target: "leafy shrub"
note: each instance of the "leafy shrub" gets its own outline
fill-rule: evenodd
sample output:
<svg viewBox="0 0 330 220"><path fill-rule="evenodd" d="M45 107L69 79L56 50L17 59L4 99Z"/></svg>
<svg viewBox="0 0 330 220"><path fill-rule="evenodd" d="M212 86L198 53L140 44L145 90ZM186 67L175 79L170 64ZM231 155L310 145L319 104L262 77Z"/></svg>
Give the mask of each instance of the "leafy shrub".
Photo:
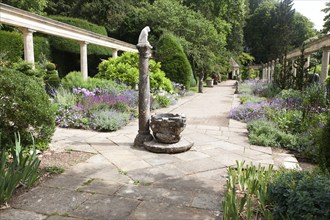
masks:
<svg viewBox="0 0 330 220"><path fill-rule="evenodd" d="M18 32L12 32L4 31L0 30L0 53L6 53L7 55L7 57L10 61L15 62L21 59L22 58L24 53L23 42L22 34Z"/></svg>
<svg viewBox="0 0 330 220"><path fill-rule="evenodd" d="M138 54L131 52L125 52L122 56L115 58L110 58L100 63L98 67L99 73L94 77L98 78L112 80L124 83L134 88L138 81L139 76L138 61ZM160 70L161 65L153 60L150 60L150 86L152 90L157 90L161 88L168 92L173 92L173 87L170 80L165 77L165 73Z"/></svg>
<svg viewBox="0 0 330 220"><path fill-rule="evenodd" d="M249 142L252 144L263 146L281 147L295 150L301 152L305 150L306 146L309 142L308 137L304 137L300 135L299 136L288 133L281 130L272 122L264 120L256 120L248 123L247 128L249 133L248 138L249 136Z"/></svg>
<svg viewBox="0 0 330 220"><path fill-rule="evenodd" d="M328 113L327 116L327 120L324 127L322 129L320 137L318 139L319 150L317 160L322 170L326 172L330 173L330 113Z"/></svg>
<svg viewBox="0 0 330 220"><path fill-rule="evenodd" d="M323 84L319 84L315 83L313 84L312 84L304 91L303 104L305 111L309 111L312 107L316 108L320 107L321 108L325 108L327 105L326 93L326 89L324 85Z"/></svg>
<svg viewBox="0 0 330 220"><path fill-rule="evenodd" d="M285 99L301 99L303 98L303 94L300 90L286 89L288 90L283 90L276 95L276 98Z"/></svg>
<svg viewBox="0 0 330 220"><path fill-rule="evenodd" d="M103 89L113 93L115 93L126 90L128 88L125 85L116 83L114 81L105 79L96 78L92 78L88 77L86 82L83 80L81 72L75 71L68 73L62 80L61 79L62 84L65 89L73 90L73 88L84 88L88 90L99 89Z"/></svg>
<svg viewBox="0 0 330 220"><path fill-rule="evenodd" d="M169 33L164 33L160 38L157 44L156 51L156 60L162 63L162 69L166 74L167 77L172 81L183 84L189 89L190 86L195 86L196 84L193 75L192 69L190 64L178 39L173 35Z"/></svg>
<svg viewBox="0 0 330 220"><path fill-rule="evenodd" d="M48 96L43 87L32 78L27 76L21 72L4 68L1 70L0 79L0 117L0 131L3 135L3 140L6 146L10 146L13 142L10 138L14 132L19 132L21 136L21 142L23 146L32 145L31 134L35 140L37 147L43 147L47 146L49 141L55 130L54 115L54 110Z"/></svg>
<svg viewBox="0 0 330 220"><path fill-rule="evenodd" d="M9 155L6 155L6 150L1 148L1 139L0 142L0 201L0 205L6 203L11 197L15 190L19 186L30 187L37 181L39 177L38 172L38 168L40 164L40 161L36 155L36 149L33 150L32 154L29 154L23 151L19 135L15 136L15 148L13 144L11 147L10 156L13 158L9 160Z"/></svg>
<svg viewBox="0 0 330 220"><path fill-rule="evenodd" d="M156 95L156 98L153 100L160 106L158 107L164 108L170 106L171 102L171 101L168 97L159 95Z"/></svg>
<svg viewBox="0 0 330 220"><path fill-rule="evenodd" d="M330 219L330 180L329 176L323 176L319 174L299 171L281 171L268 186L268 195L273 207L273 215L275 219Z"/></svg>
<svg viewBox="0 0 330 220"><path fill-rule="evenodd" d="M32 77L42 85L44 84L43 79L44 75L45 77L46 72L40 65L36 64L35 63L35 67L33 67L33 64L25 61L23 60L19 60L18 62L12 63L13 64L9 67L14 70L22 73L28 76Z"/></svg>
<svg viewBox="0 0 330 220"><path fill-rule="evenodd" d="M93 129L100 131L115 131L117 130L128 123L129 119L129 114L127 113L117 112L117 111L105 109L106 110L98 110L93 112Z"/></svg>
<svg viewBox="0 0 330 220"><path fill-rule="evenodd" d="M272 108L268 108L266 115L267 115L267 118L277 124L277 127L284 131L293 133L297 133L301 132L305 129L303 123L302 125L303 117L303 112L299 110L288 110L285 108L281 108L283 109L276 110Z"/></svg>

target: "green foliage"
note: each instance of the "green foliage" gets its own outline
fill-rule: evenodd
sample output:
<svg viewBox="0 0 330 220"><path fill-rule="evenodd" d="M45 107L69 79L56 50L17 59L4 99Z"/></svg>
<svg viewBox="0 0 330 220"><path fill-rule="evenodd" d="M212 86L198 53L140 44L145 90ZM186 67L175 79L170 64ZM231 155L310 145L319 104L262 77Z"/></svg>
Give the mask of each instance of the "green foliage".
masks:
<svg viewBox="0 0 330 220"><path fill-rule="evenodd" d="M34 56L36 61L39 62L40 62L45 58L49 60L51 59L51 52L50 45L48 39L48 38L38 36L34 36L33 38L34 46ZM22 37L21 38L22 40Z"/></svg>
<svg viewBox="0 0 330 220"><path fill-rule="evenodd" d="M32 154L23 151L19 135L15 135L15 144L11 146L10 153L11 154L7 155L6 151L1 145L1 132L0 135L0 195L0 205L6 203L11 197L15 190L19 186L30 187L37 181L39 177L38 172L38 168L40 164L40 161L36 155L36 149L33 150ZM13 159L8 159L10 155Z"/></svg>
<svg viewBox="0 0 330 220"><path fill-rule="evenodd" d="M32 78L19 71L3 68L0 75L0 85L1 83L0 92L0 130L3 135L4 146L7 147L13 143L11 136L14 132L19 132L21 136L21 142L24 147L32 144L31 139L31 134L36 142L36 146L41 148L47 146L50 139L53 134L55 129L54 112L50 100L43 87Z"/></svg>
<svg viewBox="0 0 330 220"><path fill-rule="evenodd" d="M261 62L265 63L283 56L292 48L300 47L303 42L309 38L314 36L315 32L311 23L306 17L292 10L292 0L275 1L267 0L257 4L258 6L247 19L246 23L244 36L246 45L250 52L256 59L257 64Z"/></svg>
<svg viewBox="0 0 330 220"><path fill-rule="evenodd" d="M64 168L59 166L55 166L56 165L52 166L49 166L45 168L46 171L51 174L60 174L64 172Z"/></svg>
<svg viewBox="0 0 330 220"><path fill-rule="evenodd" d="M320 137L318 139L319 150L317 159L320 166L323 171L330 173L330 113L328 113L327 118L326 124L325 125L322 129Z"/></svg>
<svg viewBox="0 0 330 220"><path fill-rule="evenodd" d="M6 53L6 55L7 59L13 62L15 62L19 60L23 57L23 43L22 34L21 34L18 32L9 32L0 30L0 53Z"/></svg>
<svg viewBox="0 0 330 220"><path fill-rule="evenodd" d="M7 4L27 11L39 14L43 14L43 11L47 5L48 0L2 0L1 3Z"/></svg>
<svg viewBox="0 0 330 220"><path fill-rule="evenodd" d="M83 80L81 72L75 71L73 71L66 75L61 81L64 88L72 91L73 88L85 88L91 91L92 90L97 88L102 89L109 91L123 91L127 89L127 86L120 84L115 83L113 80L102 79L98 78L94 78L88 77L86 82Z"/></svg>
<svg viewBox="0 0 330 220"><path fill-rule="evenodd" d="M300 110L288 110L284 108L280 109L277 109L269 108L266 114L268 119L272 121L276 124L278 128L285 132L292 133L298 133L302 132L305 128L302 123L303 119L303 112Z"/></svg>
<svg viewBox="0 0 330 220"><path fill-rule="evenodd" d="M279 98L284 100L289 99L302 99L303 97L303 93L301 91L292 89L286 89L288 90L283 90L279 92L276 96L276 98Z"/></svg>
<svg viewBox="0 0 330 220"><path fill-rule="evenodd" d="M115 131L127 124L129 120L129 114L124 112L119 112L112 110L106 109L104 110L98 110L94 112L93 113L93 125L92 125L95 130L102 131Z"/></svg>
<svg viewBox="0 0 330 220"><path fill-rule="evenodd" d="M227 180L227 190L222 204L224 219L231 219L235 220L244 219L258 219L262 216L262 219L272 219L272 214L270 209L268 205L270 201L268 197L267 190L268 183L272 177L274 173L273 168L271 165L267 168L263 167L259 164L259 166L249 165L244 166L245 161L240 162L236 161L237 166L236 170L230 166L228 169L229 176Z"/></svg>
<svg viewBox="0 0 330 220"><path fill-rule="evenodd" d="M62 16L51 16L52 19L65 23L96 33L106 36L107 36L107 33L104 27L93 24L87 21L82 19L66 17ZM62 38L63 37L50 36L49 39L50 39L50 43L52 47L58 50L72 53L76 54L80 54L80 49L79 42L74 40ZM103 55L111 55L112 53L110 49L103 47L95 45L89 45L88 48L88 55L92 54Z"/></svg>
<svg viewBox="0 0 330 220"><path fill-rule="evenodd" d="M261 146L284 147L282 148L293 149L299 152L305 149L304 143L308 145L308 137L303 137L294 135L281 130L273 122L262 120L256 120L248 123L247 128L249 133L248 138L249 136L249 143Z"/></svg>
<svg viewBox="0 0 330 220"><path fill-rule="evenodd" d="M186 88L189 88L191 84L194 84L194 80L193 76L192 69L188 60L178 39L173 35L169 33L164 33L160 38L157 44L156 51L156 60L162 63L162 69L170 80L175 82L180 83L186 86Z"/></svg>
<svg viewBox="0 0 330 220"><path fill-rule="evenodd" d="M259 103L266 100L266 98L262 97L255 96L246 94L243 94L239 96L240 100L240 102L241 104L246 103Z"/></svg>
<svg viewBox="0 0 330 220"><path fill-rule="evenodd" d="M59 87L61 81L58 75L58 73L56 69L56 65L54 63L48 62L45 67L46 69L46 74L44 77L45 87L48 94L52 95L53 91Z"/></svg>
<svg viewBox="0 0 330 220"><path fill-rule="evenodd" d="M330 85L330 76L328 76L325 80L325 82L324 80L325 85L329 87Z"/></svg>
<svg viewBox="0 0 330 220"><path fill-rule="evenodd" d="M134 88L138 81L139 74L138 63L138 53L126 52L122 56L115 58L110 58L100 63L99 68L98 66L99 72L95 77L98 78L118 81L126 84ZM150 68L149 66L150 74L150 85L151 89L157 90L157 89L161 88L166 91L170 92L174 90L170 80L165 77L165 73L160 69L161 65L153 60L150 60Z"/></svg>
<svg viewBox="0 0 330 220"><path fill-rule="evenodd" d="M18 32L12 32L4 31L0 30L0 53L6 53L6 56L8 60L12 62L16 62L23 58L24 52L23 38L22 33ZM34 43L34 50L35 60L37 61L41 61L41 55L43 54L46 58L50 59L50 47L47 38L36 36L35 35L33 39Z"/></svg>
<svg viewBox="0 0 330 220"><path fill-rule="evenodd" d="M171 102L171 100L166 96L160 95L156 95L155 99L154 100L155 103L153 104L159 106L161 108L165 108L169 106L170 106Z"/></svg>
<svg viewBox="0 0 330 220"><path fill-rule="evenodd" d="M61 87L60 88L59 87L54 95L54 99L56 103L57 104L61 106L67 106L65 107L73 106L75 105L77 101L77 97L70 91Z"/></svg>
<svg viewBox="0 0 330 220"><path fill-rule="evenodd" d="M330 219L330 180L329 176L324 176L319 174L299 171L283 171L278 173L268 187L268 195L273 207L273 214L275 219Z"/></svg>

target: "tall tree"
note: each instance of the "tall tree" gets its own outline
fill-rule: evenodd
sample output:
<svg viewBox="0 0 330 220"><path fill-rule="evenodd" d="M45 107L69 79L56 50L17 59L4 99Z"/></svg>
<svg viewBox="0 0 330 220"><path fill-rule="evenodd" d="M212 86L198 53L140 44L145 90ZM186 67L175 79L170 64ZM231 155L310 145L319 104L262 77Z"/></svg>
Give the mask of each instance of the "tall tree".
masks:
<svg viewBox="0 0 330 220"><path fill-rule="evenodd" d="M292 6L292 0L283 0L279 2L272 0L267 0L262 3L259 6L247 19L247 24L245 28L245 41L246 51L255 57L257 63L262 62L266 62L281 57L292 49L300 46L307 39L314 36L315 32L313 29L313 25L307 18L300 14L296 13Z"/></svg>
<svg viewBox="0 0 330 220"><path fill-rule="evenodd" d="M327 33L330 31L330 1L329 1L327 2L326 3L326 7L323 9L322 10L325 14L326 12L326 14L323 20L324 20L324 24L323 27L322 32L326 34Z"/></svg>
<svg viewBox="0 0 330 220"><path fill-rule="evenodd" d="M48 2L47 0L1 0L1 3L7 4L21 9L29 11L35 13L39 14L43 14L43 12Z"/></svg>

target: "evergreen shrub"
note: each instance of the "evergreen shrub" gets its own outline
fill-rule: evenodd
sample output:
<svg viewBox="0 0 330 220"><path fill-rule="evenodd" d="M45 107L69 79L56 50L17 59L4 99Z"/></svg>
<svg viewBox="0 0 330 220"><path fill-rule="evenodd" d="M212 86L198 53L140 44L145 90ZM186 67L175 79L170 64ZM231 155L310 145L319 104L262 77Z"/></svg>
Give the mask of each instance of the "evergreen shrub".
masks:
<svg viewBox="0 0 330 220"><path fill-rule="evenodd" d="M173 35L169 33L164 33L159 40L157 44L156 51L156 60L162 63L162 69L166 74L168 78L177 83L180 83L184 85L188 88L191 86L195 86L196 82L194 78L191 66L178 39Z"/></svg>
<svg viewBox="0 0 330 220"><path fill-rule="evenodd" d="M15 132L19 132L21 139L21 144L24 146L32 145L32 140L31 136L33 137L37 148L41 149L47 146L55 130L54 110L51 102L42 85L35 81L33 77L28 76L19 71L6 68L2 68L0 76L0 117L0 131L2 134L2 140L3 146L7 147L13 144L14 142L11 138Z"/></svg>
<svg viewBox="0 0 330 220"><path fill-rule="evenodd" d="M6 55L7 59L13 62L17 61L23 57L24 52L23 43L23 39L22 34L18 32L14 32L2 31L0 29L0 53L6 53Z"/></svg>
<svg viewBox="0 0 330 220"><path fill-rule="evenodd" d="M82 19L68 17L60 16L50 16L50 18L70 25L74 26L96 33L106 36L107 36L107 33L105 27L94 24ZM74 40L64 38L55 36L51 36L49 37L51 46L56 49L62 51L78 54L80 54L80 49L79 42ZM88 45L88 55L92 54L105 55L111 55L112 53L110 49L103 47L95 45Z"/></svg>

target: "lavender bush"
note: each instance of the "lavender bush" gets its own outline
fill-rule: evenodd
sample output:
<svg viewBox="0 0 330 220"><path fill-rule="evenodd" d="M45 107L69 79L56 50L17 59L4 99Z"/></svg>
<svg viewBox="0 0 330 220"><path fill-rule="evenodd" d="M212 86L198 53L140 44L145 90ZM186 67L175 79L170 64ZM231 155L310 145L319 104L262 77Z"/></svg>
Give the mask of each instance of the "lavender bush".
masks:
<svg viewBox="0 0 330 220"><path fill-rule="evenodd" d="M91 91L84 88L74 88L72 93L67 90L61 89L63 90L56 92L55 99L58 105L58 110L56 114L56 124L61 127L70 128L75 128L92 129L106 131L116 130L127 123L127 120L136 116L138 99L138 95L136 91L130 90L126 90L120 93L116 91L110 91L96 88Z"/></svg>

